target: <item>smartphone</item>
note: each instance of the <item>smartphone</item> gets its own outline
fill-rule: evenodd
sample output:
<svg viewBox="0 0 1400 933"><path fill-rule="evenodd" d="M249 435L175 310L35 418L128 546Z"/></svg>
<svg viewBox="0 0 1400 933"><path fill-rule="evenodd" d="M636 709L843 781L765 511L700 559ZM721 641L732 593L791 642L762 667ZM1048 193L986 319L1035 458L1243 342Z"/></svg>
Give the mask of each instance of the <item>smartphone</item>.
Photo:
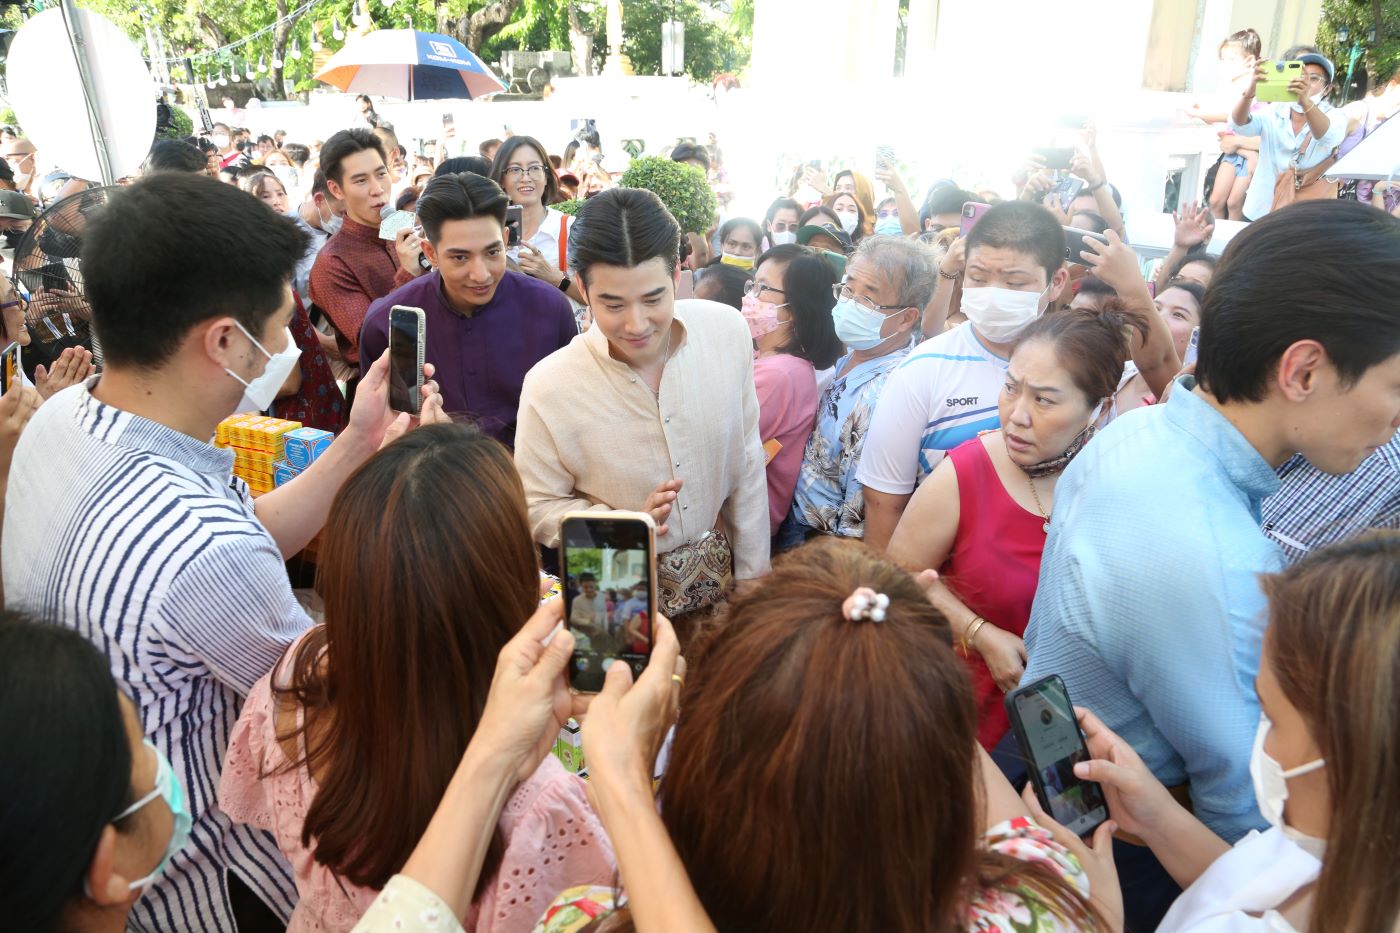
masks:
<svg viewBox="0 0 1400 933"><path fill-rule="evenodd" d="M390 359L389 376L389 403L393 410L418 415L421 409L424 376L425 312L419 308L397 305L390 308L388 346Z"/></svg>
<svg viewBox="0 0 1400 933"><path fill-rule="evenodd" d="M1074 765L1090 757L1066 688L1059 675L1051 675L1007 694L1005 704L1011 727L1028 767L1031 782L1044 811L1072 832L1082 837L1090 834L1110 816L1100 784L1079 779L1073 772Z"/></svg>
<svg viewBox="0 0 1400 933"><path fill-rule="evenodd" d="M656 570L655 523L647 513L616 511L567 512L561 522L561 564L564 581L565 624L575 637L575 648L569 664L570 686L581 692L595 693L601 691L606 673L615 662L630 665L634 678L643 673L651 656L657 591Z"/></svg>
<svg viewBox="0 0 1400 933"><path fill-rule="evenodd" d="M383 218L379 230L379 239L394 240L401 229L413 226L416 220L416 214L412 211L393 211Z"/></svg>
<svg viewBox="0 0 1400 933"><path fill-rule="evenodd" d="M895 157L893 147L886 145L881 145L876 147L875 160L876 167L883 169L893 165L895 161Z"/></svg>
<svg viewBox="0 0 1400 933"><path fill-rule="evenodd" d="M1266 61L1261 63L1265 69L1265 76L1258 81L1255 89L1256 99L1261 102L1296 102L1296 97L1288 90L1288 86L1293 80L1303 77L1304 65L1302 61Z"/></svg>
<svg viewBox="0 0 1400 933"><path fill-rule="evenodd" d="M1069 170L1075 151L1072 147L1042 147L1033 149L1033 153L1042 158L1044 168L1052 170Z"/></svg>
<svg viewBox="0 0 1400 933"><path fill-rule="evenodd" d="M982 216L990 209L991 205L981 202L965 202L962 207L959 234L959 238L965 238L980 220Z"/></svg>
<svg viewBox="0 0 1400 933"><path fill-rule="evenodd" d="M1084 242L1084 238L1088 237L1097 241L1103 245L1108 246L1108 240L1105 235L1086 230L1070 227L1063 227L1066 244L1065 260L1070 263L1087 266L1083 259L1084 254L1090 250Z"/></svg>
<svg viewBox="0 0 1400 933"><path fill-rule="evenodd" d="M454 122L453 113L442 113L442 124L444 128L453 126Z"/></svg>
<svg viewBox="0 0 1400 933"><path fill-rule="evenodd" d="M0 354L0 395L4 395L10 391L11 386L20 382L22 373L21 356L21 348L19 342L11 342Z"/></svg>
<svg viewBox="0 0 1400 933"><path fill-rule="evenodd" d="M1182 362L1183 367L1189 366L1196 363L1198 357L1200 326L1195 326L1192 330L1189 340Z"/></svg>
<svg viewBox="0 0 1400 933"><path fill-rule="evenodd" d="M511 205L507 208L505 225L507 236L507 247L513 247L518 246L522 239L521 235L523 216L523 208L519 205Z"/></svg>
<svg viewBox="0 0 1400 933"><path fill-rule="evenodd" d="M1050 192L1058 197L1061 210L1068 214L1072 203L1079 195L1085 184L1083 180L1072 176L1067 176L1059 181Z"/></svg>

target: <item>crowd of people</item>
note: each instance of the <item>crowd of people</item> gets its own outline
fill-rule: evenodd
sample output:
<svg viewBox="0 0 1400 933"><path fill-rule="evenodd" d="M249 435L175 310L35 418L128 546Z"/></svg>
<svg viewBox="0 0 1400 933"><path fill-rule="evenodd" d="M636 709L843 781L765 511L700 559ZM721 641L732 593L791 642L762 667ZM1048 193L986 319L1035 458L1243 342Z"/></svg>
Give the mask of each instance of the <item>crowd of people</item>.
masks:
<svg viewBox="0 0 1400 933"><path fill-rule="evenodd" d="M1324 168L1400 108L1400 75L1354 107L1332 108L1335 66L1313 48L1293 48L1292 102L1257 104L1261 43L1248 29L1220 44L1232 83L1221 113L1221 156L1198 200L1182 199L1171 252L1157 265L1135 252L1092 125L1076 127L1067 168L1032 155L1005 194L939 179L918 204L893 160L875 174L802 162L761 219L730 215L700 234L683 230L656 192L620 186L591 125L558 154L530 135L487 140L471 153L449 132L432 157L410 156L366 96L353 126L306 145L217 123L206 136L154 145L143 172L83 215L77 292L15 273L0 288L5 343L22 346L24 366L0 397L3 611L0 615L0 858L14 929L182 931L915 931L1382 931L1400 918L1400 208L1387 185L1331 187ZM1084 840L1049 816L1034 792L1003 698L1051 674L1066 684L1088 752L1052 774L1101 784L1110 817ZM569 577L570 611L547 593L567 513L645 511L656 525L657 592L635 574ZM336 433L328 450L290 481L255 497L212 437L235 412L264 412ZM14 131L0 135L0 223L21 244L42 211L92 187ZM424 381L417 416L390 407L390 309L422 309ZM650 655L644 671L614 663L599 694L569 690L574 651ZM571 718L581 724L586 781L549 753ZM669 155L717 183L720 149L683 142ZM93 327L86 344L46 333L58 299ZM314 542L314 600L294 588L288 567ZM1222 252L1209 249L1216 218L1251 220Z"/></svg>

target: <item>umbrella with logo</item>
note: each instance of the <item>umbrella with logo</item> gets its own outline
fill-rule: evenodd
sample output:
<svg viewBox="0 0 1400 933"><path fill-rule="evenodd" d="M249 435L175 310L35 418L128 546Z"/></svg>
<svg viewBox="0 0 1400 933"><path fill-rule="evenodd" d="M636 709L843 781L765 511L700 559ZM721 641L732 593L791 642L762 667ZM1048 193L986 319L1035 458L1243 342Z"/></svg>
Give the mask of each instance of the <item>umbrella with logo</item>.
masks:
<svg viewBox="0 0 1400 933"><path fill-rule="evenodd" d="M479 98L504 91L505 87L479 58L458 41L448 36L407 29L373 31L349 42L333 56L316 78L339 88L344 92L398 98L406 100Z"/></svg>

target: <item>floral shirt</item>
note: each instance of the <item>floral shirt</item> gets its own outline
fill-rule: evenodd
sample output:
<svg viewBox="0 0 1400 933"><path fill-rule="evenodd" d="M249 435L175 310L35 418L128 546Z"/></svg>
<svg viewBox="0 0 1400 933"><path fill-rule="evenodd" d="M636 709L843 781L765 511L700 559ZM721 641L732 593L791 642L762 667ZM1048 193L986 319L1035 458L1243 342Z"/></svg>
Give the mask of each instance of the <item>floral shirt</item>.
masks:
<svg viewBox="0 0 1400 933"><path fill-rule="evenodd" d="M879 397L887 378L909 353L912 343L887 355L863 362L830 383L820 396L815 427L806 445L799 474L790 518L797 525L816 532L848 537L864 537L863 488L855 479L864 441ZM850 355L837 362L835 371L840 373Z"/></svg>

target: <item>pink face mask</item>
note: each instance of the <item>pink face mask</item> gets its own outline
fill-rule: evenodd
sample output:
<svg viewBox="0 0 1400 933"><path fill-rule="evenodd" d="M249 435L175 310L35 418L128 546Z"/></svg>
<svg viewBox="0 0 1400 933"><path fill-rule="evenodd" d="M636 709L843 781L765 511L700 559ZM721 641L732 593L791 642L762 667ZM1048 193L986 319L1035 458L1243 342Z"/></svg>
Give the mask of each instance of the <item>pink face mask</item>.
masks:
<svg viewBox="0 0 1400 933"><path fill-rule="evenodd" d="M787 306L761 300L753 296L745 295L742 300L742 313L748 325L752 337L755 341L774 332L788 322L778 320L777 309Z"/></svg>

